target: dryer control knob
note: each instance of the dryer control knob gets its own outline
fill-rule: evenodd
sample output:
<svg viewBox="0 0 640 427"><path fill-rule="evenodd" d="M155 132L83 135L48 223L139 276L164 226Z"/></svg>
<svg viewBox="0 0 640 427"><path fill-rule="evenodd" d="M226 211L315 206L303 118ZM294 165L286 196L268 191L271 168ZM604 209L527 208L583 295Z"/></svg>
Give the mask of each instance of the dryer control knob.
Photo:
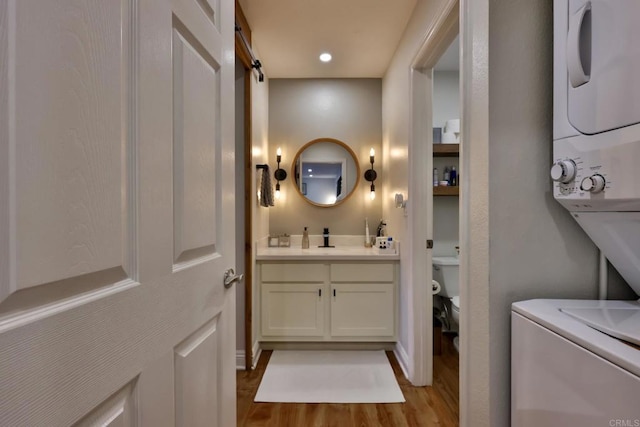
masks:
<svg viewBox="0 0 640 427"><path fill-rule="evenodd" d="M593 193L597 193L601 192L604 188L606 183L605 179L602 175L596 174L589 177L584 178L581 183L581 190Z"/></svg>
<svg viewBox="0 0 640 427"><path fill-rule="evenodd" d="M555 163L552 167L550 173L552 180L562 183L568 183L575 179L576 171L576 163L572 160L562 160Z"/></svg>

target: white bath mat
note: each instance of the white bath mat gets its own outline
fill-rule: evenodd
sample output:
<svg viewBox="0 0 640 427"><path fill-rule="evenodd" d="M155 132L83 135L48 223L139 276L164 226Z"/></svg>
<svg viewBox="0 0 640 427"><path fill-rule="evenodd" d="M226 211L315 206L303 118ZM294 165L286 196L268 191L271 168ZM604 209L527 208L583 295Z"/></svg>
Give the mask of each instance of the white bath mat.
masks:
<svg viewBox="0 0 640 427"><path fill-rule="evenodd" d="M390 364L384 351L304 351L278 350L273 351L255 398L256 402L335 403L392 403L405 401Z"/></svg>

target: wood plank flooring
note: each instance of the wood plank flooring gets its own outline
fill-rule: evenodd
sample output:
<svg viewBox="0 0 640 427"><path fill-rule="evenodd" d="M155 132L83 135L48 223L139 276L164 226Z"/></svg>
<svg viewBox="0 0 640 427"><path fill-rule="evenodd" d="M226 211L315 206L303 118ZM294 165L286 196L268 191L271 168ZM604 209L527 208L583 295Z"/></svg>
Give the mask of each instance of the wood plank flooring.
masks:
<svg viewBox="0 0 640 427"><path fill-rule="evenodd" d="M272 352L264 351L254 371L237 371L237 394L238 426L311 427L309 426L326 427L332 426L341 427L357 426L362 427L379 427L459 426L459 417L458 354L453 346L451 336L444 335L442 345L442 354L434 357L434 382L432 387L414 387L404 376L392 352L387 352L390 361L406 402L389 404L307 404L285 403L254 403L254 398Z"/></svg>

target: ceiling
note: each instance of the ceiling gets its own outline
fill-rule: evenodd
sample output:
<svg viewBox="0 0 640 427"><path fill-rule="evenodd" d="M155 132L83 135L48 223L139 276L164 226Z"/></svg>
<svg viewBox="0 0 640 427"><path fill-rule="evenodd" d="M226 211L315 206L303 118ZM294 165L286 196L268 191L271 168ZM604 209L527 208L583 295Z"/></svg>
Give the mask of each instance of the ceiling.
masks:
<svg viewBox="0 0 640 427"><path fill-rule="evenodd" d="M417 0L239 0L251 28L254 45L267 78L382 78L399 42ZM328 63L322 63L318 58L322 52L330 52L334 59Z"/></svg>

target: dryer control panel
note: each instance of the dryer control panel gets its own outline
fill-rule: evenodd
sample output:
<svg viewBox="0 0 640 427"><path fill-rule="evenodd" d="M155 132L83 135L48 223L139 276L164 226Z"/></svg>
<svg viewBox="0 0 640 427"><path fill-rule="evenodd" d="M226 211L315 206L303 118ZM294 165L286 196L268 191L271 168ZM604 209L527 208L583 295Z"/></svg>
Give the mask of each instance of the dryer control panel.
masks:
<svg viewBox="0 0 640 427"><path fill-rule="evenodd" d="M579 135L554 141L554 157L550 172L554 188L554 197L570 211L640 211L640 169L637 164L640 160L640 144L636 143L617 144L609 138Z"/></svg>

